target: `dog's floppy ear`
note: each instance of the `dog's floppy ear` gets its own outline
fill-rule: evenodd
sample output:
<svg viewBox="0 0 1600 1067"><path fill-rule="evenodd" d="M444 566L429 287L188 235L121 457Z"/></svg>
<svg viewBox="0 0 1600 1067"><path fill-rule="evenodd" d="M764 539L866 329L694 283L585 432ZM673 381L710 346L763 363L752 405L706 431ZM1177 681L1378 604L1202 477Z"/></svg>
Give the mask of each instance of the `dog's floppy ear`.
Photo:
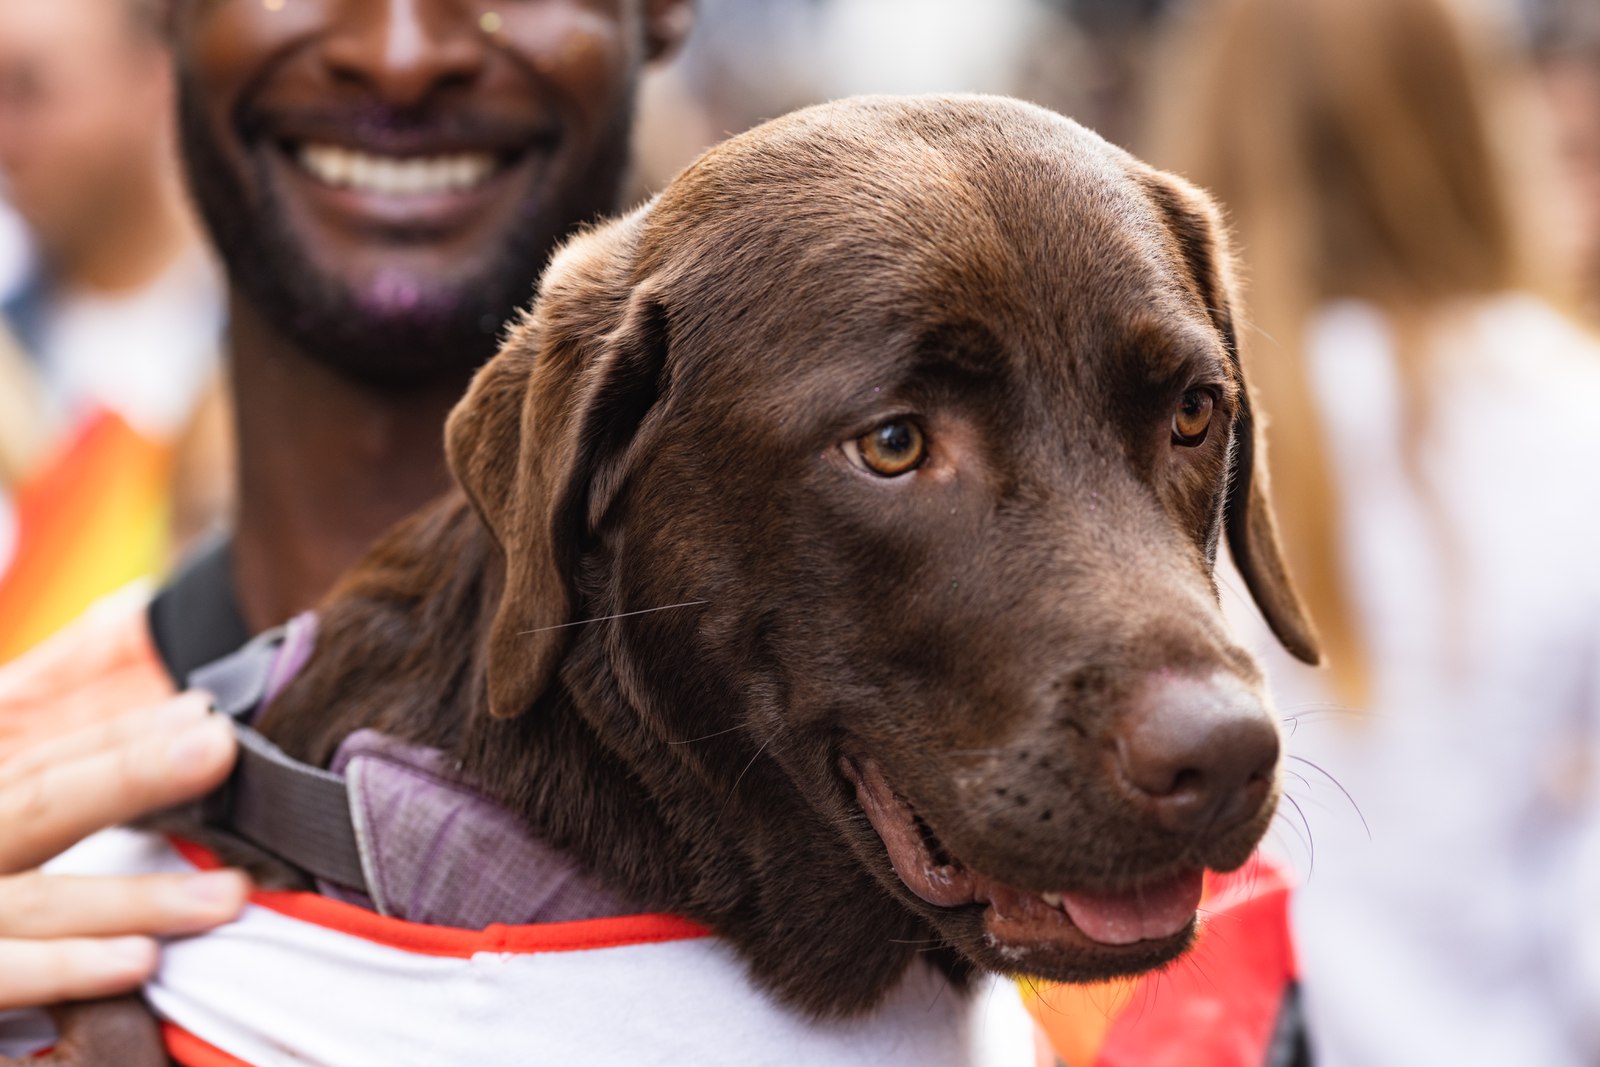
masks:
<svg viewBox="0 0 1600 1067"><path fill-rule="evenodd" d="M487 640L488 707L495 717L510 718L527 711L550 684L570 639L575 574L590 523L603 511L616 480L607 477L654 400L665 351L665 315L644 286L631 286L638 219L637 214L582 235L563 249L546 270L535 305L513 328L500 353L482 369L445 427L449 465L504 554L505 586Z"/></svg>
<svg viewBox="0 0 1600 1067"><path fill-rule="evenodd" d="M1322 659L1316 632L1288 574L1270 501L1261 430L1256 423L1233 314L1237 291L1225 228L1217 208L1206 194L1179 178L1150 169L1141 175L1144 187L1164 215L1203 303L1221 336L1241 381L1241 402L1234 430L1232 466L1224 513L1225 533L1235 564L1272 631L1287 650L1306 663L1316 664Z"/></svg>

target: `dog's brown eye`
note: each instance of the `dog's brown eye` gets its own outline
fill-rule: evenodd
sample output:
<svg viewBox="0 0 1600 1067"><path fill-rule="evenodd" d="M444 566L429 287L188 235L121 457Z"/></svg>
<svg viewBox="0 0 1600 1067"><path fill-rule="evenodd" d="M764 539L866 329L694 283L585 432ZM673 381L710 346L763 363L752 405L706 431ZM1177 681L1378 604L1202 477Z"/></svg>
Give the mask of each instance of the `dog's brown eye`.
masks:
<svg viewBox="0 0 1600 1067"><path fill-rule="evenodd" d="M1203 442L1212 418L1215 402L1211 391L1203 389L1192 389L1184 393L1174 413L1172 424L1172 436L1175 444L1193 448Z"/></svg>
<svg viewBox="0 0 1600 1067"><path fill-rule="evenodd" d="M919 427L914 422L898 420L886 423L855 440L854 444L862 465L873 473L885 477L893 477L907 473L920 465L927 456L925 437Z"/></svg>

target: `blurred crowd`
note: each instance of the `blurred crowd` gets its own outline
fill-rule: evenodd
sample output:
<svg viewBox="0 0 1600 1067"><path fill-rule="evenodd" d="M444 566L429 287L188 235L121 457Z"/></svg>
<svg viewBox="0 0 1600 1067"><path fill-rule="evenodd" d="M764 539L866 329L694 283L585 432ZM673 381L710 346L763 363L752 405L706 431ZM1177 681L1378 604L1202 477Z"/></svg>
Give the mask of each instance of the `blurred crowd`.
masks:
<svg viewBox="0 0 1600 1067"><path fill-rule="evenodd" d="M1600 1063L1600 442L1600 1L1579 0L705 0L681 56L648 77L638 116L632 191L642 197L717 139L802 104L862 92L980 91L1016 94L1073 116L1126 148L1211 190L1227 209L1247 290L1246 367L1266 413L1275 498L1294 573L1319 625L1330 663L1314 672L1277 655L1245 600L1223 592L1267 663L1289 738L1289 786L1272 847L1303 875L1292 919L1316 1064ZM156 4L127 0L0 0L0 662L23 651L119 584L160 572L230 506L223 285L175 171L173 88Z"/></svg>
<svg viewBox="0 0 1600 1067"><path fill-rule="evenodd" d="M0 652L2 662L74 618L95 596L165 566L173 541L183 542L219 506L228 474L218 378L224 312L222 282L194 218L176 168L174 94L158 5L100 0L3 0L0 4L0 181L8 211L0 230L0 312Z"/></svg>

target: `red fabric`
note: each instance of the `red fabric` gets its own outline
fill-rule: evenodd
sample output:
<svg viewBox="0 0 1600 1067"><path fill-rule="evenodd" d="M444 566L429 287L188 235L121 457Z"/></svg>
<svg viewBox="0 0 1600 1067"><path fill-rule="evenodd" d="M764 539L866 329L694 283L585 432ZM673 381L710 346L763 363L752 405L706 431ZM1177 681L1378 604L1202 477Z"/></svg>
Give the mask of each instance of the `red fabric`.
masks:
<svg viewBox="0 0 1600 1067"><path fill-rule="evenodd" d="M1088 986L1023 983L1024 998L1050 1051L1041 1064L1059 1059L1075 1067L1263 1067L1287 987L1298 975L1288 924L1288 904L1292 881L1289 873L1259 855L1236 874L1208 875L1200 909L1202 925L1195 948L1160 973Z"/></svg>
<svg viewBox="0 0 1600 1067"><path fill-rule="evenodd" d="M169 1056L182 1067L253 1067L248 1063L221 1050L170 1023L162 1023L163 1038Z"/></svg>
<svg viewBox="0 0 1600 1067"><path fill-rule="evenodd" d="M444 957L467 958L483 952L523 954L587 950L709 937L707 928L673 915L651 914L519 926L493 925L477 931L407 922L307 892L257 891L251 894L251 903L295 919L413 953ZM215 869L221 865L209 850L174 837L171 844L191 863L203 869Z"/></svg>
<svg viewBox="0 0 1600 1067"><path fill-rule="evenodd" d="M1144 978L1129 1005L1113 1019L1095 1067L1261 1067L1266 1058L1286 989L1298 974L1288 927L1289 883L1273 868L1253 865L1238 873L1218 879L1206 927L1194 951L1162 973Z"/></svg>

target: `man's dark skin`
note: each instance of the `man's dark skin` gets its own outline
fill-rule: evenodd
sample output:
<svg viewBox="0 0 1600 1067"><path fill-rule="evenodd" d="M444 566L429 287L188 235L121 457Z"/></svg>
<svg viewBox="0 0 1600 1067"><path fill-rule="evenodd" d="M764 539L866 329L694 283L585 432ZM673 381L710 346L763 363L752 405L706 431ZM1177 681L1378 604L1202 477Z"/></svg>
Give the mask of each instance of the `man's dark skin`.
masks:
<svg viewBox="0 0 1600 1067"><path fill-rule="evenodd" d="M228 269L232 313L229 346L238 414L239 512L234 529L234 575L244 621L258 631L312 605L375 535L446 487L440 427L475 369L493 352L500 324L528 296L553 244L573 228L616 206L636 86L643 65L671 51L690 22L690 0L364 0L178 0L174 25L183 103L184 151L190 182ZM460 166L492 156L496 173L472 188L410 193L336 188L310 174L297 158L308 146Z"/></svg>
<svg viewBox="0 0 1600 1067"><path fill-rule="evenodd" d="M232 312L228 343L237 413L240 508L233 525L232 578L246 629L260 631L314 605L372 538L448 486L441 444L444 419L477 367L494 352L501 323L528 298L552 247L572 229L617 206L637 80L644 65L671 52L689 28L693 0L172 0L168 10L181 91L184 160L188 179L227 268ZM202 762L161 780L168 789L159 799L126 775L97 775L97 788L52 794L49 784L77 781L67 773L51 776L38 793L50 820L32 819L28 828L65 846L90 830L186 799L177 789L203 792L226 774L233 743L216 736ZM76 897L44 892L38 927L89 936L170 932L174 907L130 911L128 883L106 879L79 884ZM111 962L63 934L42 932L21 949L49 958L56 1000L96 996L135 987L154 965L153 947L132 962ZM166 766L109 737L98 742L118 768ZM0 871L19 885L33 860ZM12 990L10 1007L42 1002ZM193 930L220 921L213 906ZM0 817L0 841L17 837Z"/></svg>

